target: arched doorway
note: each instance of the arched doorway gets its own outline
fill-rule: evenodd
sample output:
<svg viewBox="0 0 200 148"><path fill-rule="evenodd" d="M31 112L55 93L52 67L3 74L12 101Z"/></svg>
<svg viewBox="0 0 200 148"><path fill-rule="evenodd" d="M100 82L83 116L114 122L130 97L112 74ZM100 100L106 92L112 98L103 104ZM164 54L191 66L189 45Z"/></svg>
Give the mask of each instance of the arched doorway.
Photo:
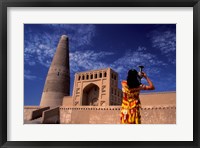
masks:
<svg viewBox="0 0 200 148"><path fill-rule="evenodd" d="M98 106L99 98L99 87L96 85L92 83L88 85L83 89L83 92L82 105L94 106Z"/></svg>

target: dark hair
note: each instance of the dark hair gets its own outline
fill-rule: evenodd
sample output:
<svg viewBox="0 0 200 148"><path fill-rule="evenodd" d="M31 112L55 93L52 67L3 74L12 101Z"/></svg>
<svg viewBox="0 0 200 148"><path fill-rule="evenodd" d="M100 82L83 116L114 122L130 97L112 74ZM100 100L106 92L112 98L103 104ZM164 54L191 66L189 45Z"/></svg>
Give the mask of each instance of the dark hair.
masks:
<svg viewBox="0 0 200 148"><path fill-rule="evenodd" d="M131 88L137 88L141 83L141 81L139 77L138 72L134 69L132 69L128 71L127 82L128 87Z"/></svg>

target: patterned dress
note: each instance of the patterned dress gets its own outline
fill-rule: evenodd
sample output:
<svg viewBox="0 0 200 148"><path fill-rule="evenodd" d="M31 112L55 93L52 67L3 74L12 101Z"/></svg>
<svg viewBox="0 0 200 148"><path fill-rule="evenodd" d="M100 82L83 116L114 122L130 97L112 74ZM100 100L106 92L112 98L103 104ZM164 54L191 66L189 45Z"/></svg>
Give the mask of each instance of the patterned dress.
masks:
<svg viewBox="0 0 200 148"><path fill-rule="evenodd" d="M123 81L122 84L123 97L121 110L120 115L120 123L123 124L141 124L141 118L140 111L141 105L139 97L140 89L138 88L133 88L129 89L127 84L126 81Z"/></svg>

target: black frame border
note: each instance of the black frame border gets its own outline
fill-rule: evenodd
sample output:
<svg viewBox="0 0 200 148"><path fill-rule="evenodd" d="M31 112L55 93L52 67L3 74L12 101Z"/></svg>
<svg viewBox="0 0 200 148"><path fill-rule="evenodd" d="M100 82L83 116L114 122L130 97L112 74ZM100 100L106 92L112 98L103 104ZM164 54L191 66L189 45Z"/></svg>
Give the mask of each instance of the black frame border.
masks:
<svg viewBox="0 0 200 148"><path fill-rule="evenodd" d="M12 147L18 148L25 147L61 147L139 147L143 148L148 147L167 147L173 148L178 147L191 148L200 147L200 130L199 126L200 122L200 109L197 107L200 106L199 100L199 87L200 81L199 77L200 73L200 51L199 53L200 47L200 0L123 0L60 0L0 0L0 64L0 126L0 146L5 148ZM69 141L65 142L47 141L7 141L7 7L193 7L193 137L193 141L129 141L125 142L119 141L116 142L112 141Z"/></svg>

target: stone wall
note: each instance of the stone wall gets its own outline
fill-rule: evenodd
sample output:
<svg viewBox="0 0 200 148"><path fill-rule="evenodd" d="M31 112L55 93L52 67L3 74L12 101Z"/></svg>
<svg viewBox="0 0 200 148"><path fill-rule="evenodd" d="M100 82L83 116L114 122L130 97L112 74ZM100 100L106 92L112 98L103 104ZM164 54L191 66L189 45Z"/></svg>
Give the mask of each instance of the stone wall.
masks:
<svg viewBox="0 0 200 148"><path fill-rule="evenodd" d="M150 91L146 91L151 93L142 93L140 94L140 98L142 106L176 106L176 92L153 92L153 93Z"/></svg>
<svg viewBox="0 0 200 148"><path fill-rule="evenodd" d="M142 124L176 124L176 107L174 106L163 106L149 107L147 106L141 109L141 120Z"/></svg>
<svg viewBox="0 0 200 148"><path fill-rule="evenodd" d="M120 112L121 106L66 106L66 105L60 107L43 112L46 115L43 115L42 123L56 123L58 122L62 124L119 124L120 122ZM163 93L162 93L141 94L140 97L142 105L141 112L142 119L142 124L176 124L176 92L165 92ZM31 119L31 115L33 111L34 111L39 109L43 107L35 106L25 106L24 109L24 120L26 121ZM67 104L72 100L70 97L66 97L63 101Z"/></svg>
<svg viewBox="0 0 200 148"><path fill-rule="evenodd" d="M120 112L121 106L105 107L85 107L81 106L83 107L60 107L60 123L63 124L120 124ZM176 107L174 106L150 107L146 106L146 107L141 108L142 124L175 124L176 122Z"/></svg>
<svg viewBox="0 0 200 148"><path fill-rule="evenodd" d="M65 106L65 105L69 106L73 106L73 97L71 96L67 96L63 97L63 100L62 105Z"/></svg>
<svg viewBox="0 0 200 148"><path fill-rule="evenodd" d="M32 116L32 112L41 108L40 106L24 106L24 120L31 120Z"/></svg>
<svg viewBox="0 0 200 148"><path fill-rule="evenodd" d="M60 116L59 107L54 107L56 108L52 108L43 112L42 119L41 123L46 124L56 124L60 123L59 119L60 121Z"/></svg>
<svg viewBox="0 0 200 148"><path fill-rule="evenodd" d="M140 94L140 98L142 106L141 110L142 122L144 124L175 124L176 122L176 92L157 92L155 93L144 93ZM60 109L60 123L79 124L119 124L120 122L120 112L121 106L104 106L106 107L98 106L77 106L79 107L71 106L61 106Z"/></svg>
<svg viewBox="0 0 200 148"><path fill-rule="evenodd" d="M105 123L103 124L110 123L117 123L117 122L119 119L120 108L118 107L92 107L94 106L86 107L81 106L79 107L69 107L71 108L65 107L60 107L60 123L79 124L100 124Z"/></svg>
<svg viewBox="0 0 200 148"><path fill-rule="evenodd" d="M32 120L42 117L43 112L51 108L49 107L43 107L39 109L33 111L31 117L32 115L31 120Z"/></svg>

